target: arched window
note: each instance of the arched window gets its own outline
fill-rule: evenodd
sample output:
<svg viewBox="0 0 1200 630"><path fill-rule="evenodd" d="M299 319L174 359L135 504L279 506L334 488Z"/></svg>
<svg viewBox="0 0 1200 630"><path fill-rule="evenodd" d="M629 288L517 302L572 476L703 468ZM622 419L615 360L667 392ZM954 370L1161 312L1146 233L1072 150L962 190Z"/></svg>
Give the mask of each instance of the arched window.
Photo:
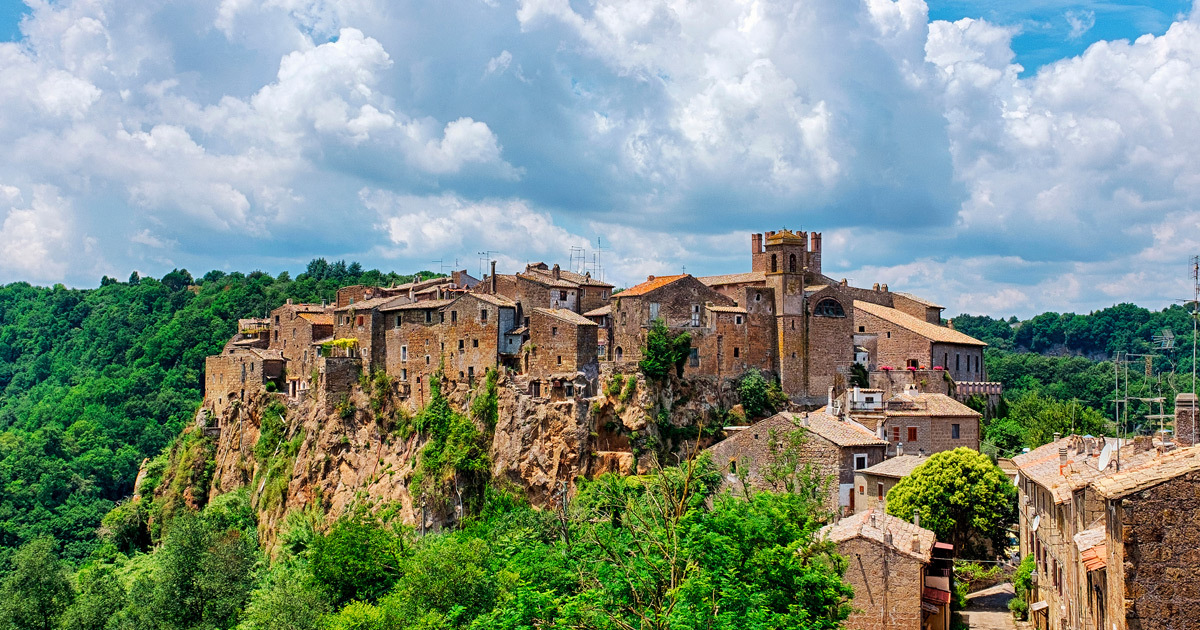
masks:
<svg viewBox="0 0 1200 630"><path fill-rule="evenodd" d="M797 263L795 254L791 254L789 257L789 271L794 274L797 270Z"/></svg>
<svg viewBox="0 0 1200 630"><path fill-rule="evenodd" d="M620 362L623 358L623 350L621 347L617 347L616 350L616 360Z"/></svg>
<svg viewBox="0 0 1200 630"><path fill-rule="evenodd" d="M826 317L846 317L845 312L841 304L833 298L825 298L818 302L814 308L813 312L815 316Z"/></svg>
<svg viewBox="0 0 1200 630"><path fill-rule="evenodd" d="M771 272L778 272L777 263L777 255L772 253L771 258Z"/></svg>

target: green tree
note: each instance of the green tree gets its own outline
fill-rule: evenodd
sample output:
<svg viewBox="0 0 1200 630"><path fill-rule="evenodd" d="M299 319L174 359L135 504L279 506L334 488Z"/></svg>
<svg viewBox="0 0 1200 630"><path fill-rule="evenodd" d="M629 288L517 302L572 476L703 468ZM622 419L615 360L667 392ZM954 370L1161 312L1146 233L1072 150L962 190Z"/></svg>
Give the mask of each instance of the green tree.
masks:
<svg viewBox="0 0 1200 630"><path fill-rule="evenodd" d="M252 594L239 630L317 630L322 627L322 617L332 611L331 598L326 590L301 563L291 560L278 563L265 578L262 584Z"/></svg>
<svg viewBox="0 0 1200 630"><path fill-rule="evenodd" d="M691 349L691 335L686 332L672 333L662 319L655 319L647 332L645 345L642 349L642 359L639 363L640 370L648 379L663 381L673 371L681 377Z"/></svg>
<svg viewBox="0 0 1200 630"><path fill-rule="evenodd" d="M960 555L982 554L982 541L991 541L995 550L1002 550L1006 544L1006 529L1016 521L1016 489L1003 472L983 454L966 447L935 454L890 490L887 496L887 513L900 518L911 519L915 510L920 516L922 526L935 532L940 540L953 544Z"/></svg>
<svg viewBox="0 0 1200 630"><path fill-rule="evenodd" d="M317 539L312 552L312 571L317 580L328 588L336 603L340 605L353 600L374 601L388 592L400 576L400 566L404 548L403 539L388 529L374 516L361 510L338 520L327 534Z"/></svg>
<svg viewBox="0 0 1200 630"><path fill-rule="evenodd" d="M39 537L25 544L12 557L12 570L0 583L0 628L19 630L50 630L58 627L59 620L74 598L74 590L68 577L66 565L59 558L55 550L56 542L51 537Z"/></svg>

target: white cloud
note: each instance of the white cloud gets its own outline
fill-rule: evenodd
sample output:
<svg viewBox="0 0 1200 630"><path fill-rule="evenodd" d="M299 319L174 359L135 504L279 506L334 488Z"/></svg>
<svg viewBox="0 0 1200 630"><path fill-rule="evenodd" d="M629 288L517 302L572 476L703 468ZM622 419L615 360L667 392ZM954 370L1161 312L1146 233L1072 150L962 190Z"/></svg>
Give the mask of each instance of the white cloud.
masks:
<svg viewBox="0 0 1200 630"><path fill-rule="evenodd" d="M30 206L22 208L12 204L21 200L20 190L10 186L0 188L9 206L0 227L0 266L5 272L18 275L29 280L51 282L59 281L67 272L69 260L73 258L69 244L71 229L70 204L60 197L56 189L42 186L33 188Z"/></svg>
<svg viewBox="0 0 1200 630"><path fill-rule="evenodd" d="M1090 10L1071 10L1066 12L1064 16L1070 27L1068 37L1073 40L1078 40L1095 25L1095 12Z"/></svg>

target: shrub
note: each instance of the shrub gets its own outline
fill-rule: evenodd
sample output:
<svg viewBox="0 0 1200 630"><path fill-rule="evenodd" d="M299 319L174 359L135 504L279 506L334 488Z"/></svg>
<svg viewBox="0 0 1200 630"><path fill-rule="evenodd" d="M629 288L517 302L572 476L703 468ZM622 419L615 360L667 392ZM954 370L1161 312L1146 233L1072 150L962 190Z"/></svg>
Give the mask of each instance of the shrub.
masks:
<svg viewBox="0 0 1200 630"><path fill-rule="evenodd" d="M658 381L664 380L671 372L673 368L678 376L682 377L683 369L690 353L691 343L691 334L684 332L673 335L662 319L655 319L647 333L646 343L642 350L642 359L639 363L640 370L647 378Z"/></svg>
<svg viewBox="0 0 1200 630"><path fill-rule="evenodd" d="M768 396L768 383L759 370L749 370L741 378L738 385L738 391L741 404L746 416L750 418L755 418L766 414L770 408L770 404Z"/></svg>
<svg viewBox="0 0 1200 630"><path fill-rule="evenodd" d="M1009 599L1008 607L1016 620L1027 620L1029 604L1022 598L1016 597L1010 600Z"/></svg>
<svg viewBox="0 0 1200 630"><path fill-rule="evenodd" d="M624 381L624 374L617 373L612 376L605 389L606 396L615 397L621 392Z"/></svg>
<svg viewBox="0 0 1200 630"><path fill-rule="evenodd" d="M620 402L625 403L629 401L633 396L636 390L638 379L634 376L630 376L625 382L624 388L622 390L619 397Z"/></svg>

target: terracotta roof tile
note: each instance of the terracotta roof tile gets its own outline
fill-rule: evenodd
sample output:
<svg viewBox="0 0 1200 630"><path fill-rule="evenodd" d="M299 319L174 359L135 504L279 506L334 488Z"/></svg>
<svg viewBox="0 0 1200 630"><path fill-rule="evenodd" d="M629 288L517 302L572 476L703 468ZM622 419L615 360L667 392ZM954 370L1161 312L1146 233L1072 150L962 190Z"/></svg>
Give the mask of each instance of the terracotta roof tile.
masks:
<svg viewBox="0 0 1200 630"><path fill-rule="evenodd" d="M1179 476L1200 470L1200 445L1175 450L1131 466L1100 480L1095 481L1093 485L1099 494L1109 499L1118 498L1152 487Z"/></svg>
<svg viewBox="0 0 1200 630"><path fill-rule="evenodd" d="M324 313L302 312L297 315L315 325L334 325L334 317L332 313Z"/></svg>
<svg viewBox="0 0 1200 630"><path fill-rule="evenodd" d="M584 314L585 317L597 317L611 315L612 308L612 304L610 304L592 310L585 313Z"/></svg>
<svg viewBox="0 0 1200 630"><path fill-rule="evenodd" d="M708 276L698 278L701 282L709 286L715 286L733 284L760 284L765 283L765 272L759 271L753 272Z"/></svg>
<svg viewBox="0 0 1200 630"><path fill-rule="evenodd" d="M659 276L618 293L615 297L635 297L644 295L679 280L689 277L686 273L679 275Z"/></svg>
<svg viewBox="0 0 1200 630"><path fill-rule="evenodd" d="M931 308L945 309L945 307L921 298L909 293L903 292L894 292L894 293L910 300Z"/></svg>
<svg viewBox="0 0 1200 630"><path fill-rule="evenodd" d="M533 312L545 314L570 323L580 326L596 326L596 323L591 320L568 309L533 308Z"/></svg>
<svg viewBox="0 0 1200 630"><path fill-rule="evenodd" d="M818 536L836 543L860 537L888 546L901 553L925 562L929 562L936 539L934 532L920 527L908 521L887 514L877 508L873 508L847 517L835 523L824 527L818 532ZM914 535L917 541L916 550L913 549Z"/></svg>
<svg viewBox="0 0 1200 630"><path fill-rule="evenodd" d="M707 305L705 309L715 312L719 312L741 314L746 314L748 310L743 307L727 306Z"/></svg>
<svg viewBox="0 0 1200 630"><path fill-rule="evenodd" d="M951 397L940 393L919 393L917 394L899 394L886 401L885 412L887 416L936 416L959 417L983 417L981 414ZM892 402L899 403L892 406Z"/></svg>
<svg viewBox="0 0 1200 630"><path fill-rule="evenodd" d="M855 422L842 420L821 412L810 412L799 414L794 414L790 412L784 412L776 415L783 415L792 418L794 423L805 428L839 446L862 446L877 445L886 446L887 442L877 436L869 430Z"/></svg>
<svg viewBox="0 0 1200 630"><path fill-rule="evenodd" d="M919 319L895 309L867 302L855 300L853 306L857 309L895 324L936 342L966 345L986 346L987 344L955 330Z"/></svg>
<svg viewBox="0 0 1200 630"><path fill-rule="evenodd" d="M919 466L928 460L928 456L910 455L893 457L873 466L855 471L857 473L893 478L902 478L908 476Z"/></svg>

